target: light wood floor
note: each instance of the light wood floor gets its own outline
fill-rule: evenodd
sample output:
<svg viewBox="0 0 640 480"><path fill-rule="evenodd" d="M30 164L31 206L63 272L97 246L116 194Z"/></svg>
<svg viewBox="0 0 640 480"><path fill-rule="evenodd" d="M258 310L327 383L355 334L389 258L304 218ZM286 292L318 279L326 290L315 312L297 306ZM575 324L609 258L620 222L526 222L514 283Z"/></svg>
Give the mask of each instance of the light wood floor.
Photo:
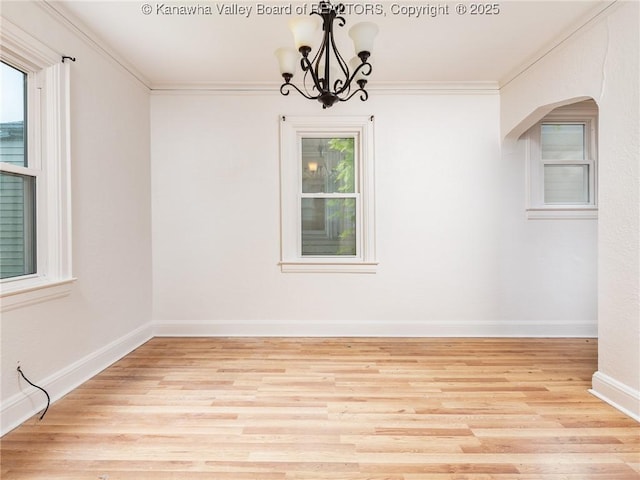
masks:
<svg viewBox="0 0 640 480"><path fill-rule="evenodd" d="M393 339L155 338L56 403L41 423L35 417L1 439L1 476L3 480L22 479L164 480L169 479L248 480L439 480L486 479L557 480L628 480L640 478L640 425L589 394L592 373L597 369L595 339Z"/></svg>

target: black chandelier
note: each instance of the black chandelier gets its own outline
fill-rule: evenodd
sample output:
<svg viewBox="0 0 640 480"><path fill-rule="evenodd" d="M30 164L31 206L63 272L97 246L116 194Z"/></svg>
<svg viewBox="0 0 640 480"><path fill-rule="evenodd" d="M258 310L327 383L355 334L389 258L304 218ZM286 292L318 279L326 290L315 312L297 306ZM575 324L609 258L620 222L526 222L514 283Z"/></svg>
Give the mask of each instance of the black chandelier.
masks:
<svg viewBox="0 0 640 480"><path fill-rule="evenodd" d="M367 78L371 73L372 67L368 61L378 29L374 23L364 22L354 25L349 31L349 35L353 40L357 57L352 58L348 65L336 47L334 37L334 20L342 28L346 22L342 14L346 11L343 4L332 5L329 1L320 1L316 9L309 16L292 19L289 23L298 52L290 48L280 48L275 52L280 65L280 71L285 82L280 87L281 95L289 95L291 87L308 99L317 100L323 104L323 108L331 107L334 103L348 100L359 93L362 101L368 100L368 93L365 89ZM312 49L313 38L318 27L318 22L314 15L321 16L323 23L323 37L321 45L310 61L310 56ZM291 83L298 60L304 75L301 88Z"/></svg>

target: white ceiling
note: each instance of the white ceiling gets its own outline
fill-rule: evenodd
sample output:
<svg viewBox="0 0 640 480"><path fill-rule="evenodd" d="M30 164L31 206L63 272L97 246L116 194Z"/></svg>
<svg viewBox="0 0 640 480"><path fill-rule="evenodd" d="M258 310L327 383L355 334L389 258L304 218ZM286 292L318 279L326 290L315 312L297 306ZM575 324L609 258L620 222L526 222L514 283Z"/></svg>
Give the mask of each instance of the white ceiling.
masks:
<svg viewBox="0 0 640 480"><path fill-rule="evenodd" d="M280 46L293 46L287 15L257 15L256 4L285 6L290 4L311 7L318 2L284 2L280 0L257 2L154 0L119 1L83 0L62 0L47 2L91 37L107 47L122 63L128 64L145 83L154 88L173 86L255 85L281 83L273 51ZM509 0L499 2L499 15L457 15L454 2L430 2L431 5L449 6L449 15L413 18L394 13L392 5L408 6L425 5L430 3L398 0L380 2L384 15L346 15L346 27L338 28L337 37L348 58L354 53L346 32L357 21L374 21L380 28L372 58L374 69L370 82L382 84L445 82L497 82L503 84L564 40L611 4L611 0L533 1ZM164 15L158 12L161 5L169 6L186 5L211 8L212 15ZM250 16L220 14L218 9L227 6L253 6ZM142 13L144 3L151 5L152 14ZM357 9L369 2L351 3Z"/></svg>

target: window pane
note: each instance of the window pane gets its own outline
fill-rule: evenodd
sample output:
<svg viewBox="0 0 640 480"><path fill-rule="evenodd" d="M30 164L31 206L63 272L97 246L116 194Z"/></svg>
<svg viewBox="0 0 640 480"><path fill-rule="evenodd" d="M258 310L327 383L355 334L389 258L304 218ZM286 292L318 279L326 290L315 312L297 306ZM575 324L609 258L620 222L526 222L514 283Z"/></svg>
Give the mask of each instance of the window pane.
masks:
<svg viewBox="0 0 640 480"><path fill-rule="evenodd" d="M582 124L543 124L541 127L541 138L542 160L584 160L584 130L585 126Z"/></svg>
<svg viewBox="0 0 640 480"><path fill-rule="evenodd" d="M354 138L302 138L302 193L355 193L355 183Z"/></svg>
<svg viewBox="0 0 640 480"><path fill-rule="evenodd" d="M356 255L356 198L337 198L333 199L319 198L303 198L301 206L302 230L302 256L347 255Z"/></svg>
<svg viewBox="0 0 640 480"><path fill-rule="evenodd" d="M558 203L562 204L575 203L589 203L589 165L544 165L544 203L549 204Z"/></svg>
<svg viewBox="0 0 640 480"><path fill-rule="evenodd" d="M25 126L26 114L26 83L27 75L4 63L0 63L0 161L17 165L27 166Z"/></svg>
<svg viewBox="0 0 640 480"><path fill-rule="evenodd" d="M35 236L36 232L35 215L35 177L17 175L0 172L0 278L6 278L36 273L36 256Z"/></svg>

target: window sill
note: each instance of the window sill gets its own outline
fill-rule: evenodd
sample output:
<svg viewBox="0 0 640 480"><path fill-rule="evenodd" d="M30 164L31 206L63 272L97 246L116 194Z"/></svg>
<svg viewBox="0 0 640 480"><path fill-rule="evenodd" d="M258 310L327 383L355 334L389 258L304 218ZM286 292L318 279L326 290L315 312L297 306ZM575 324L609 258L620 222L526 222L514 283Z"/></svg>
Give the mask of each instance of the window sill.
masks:
<svg viewBox="0 0 640 480"><path fill-rule="evenodd" d="M537 208L527 209L526 213L527 219L598 219L598 212L597 208L590 207L588 208Z"/></svg>
<svg viewBox="0 0 640 480"><path fill-rule="evenodd" d="M378 262L361 262L347 263L343 262L339 263L323 262L324 263L300 262L280 262L281 270L284 273L347 273L370 274L376 274Z"/></svg>
<svg viewBox="0 0 640 480"><path fill-rule="evenodd" d="M76 278L54 281L48 281L41 278L33 278L35 279L16 281L12 286L12 282L5 283L1 287L0 300L0 311L3 312L66 296L70 294L72 285L76 280Z"/></svg>

